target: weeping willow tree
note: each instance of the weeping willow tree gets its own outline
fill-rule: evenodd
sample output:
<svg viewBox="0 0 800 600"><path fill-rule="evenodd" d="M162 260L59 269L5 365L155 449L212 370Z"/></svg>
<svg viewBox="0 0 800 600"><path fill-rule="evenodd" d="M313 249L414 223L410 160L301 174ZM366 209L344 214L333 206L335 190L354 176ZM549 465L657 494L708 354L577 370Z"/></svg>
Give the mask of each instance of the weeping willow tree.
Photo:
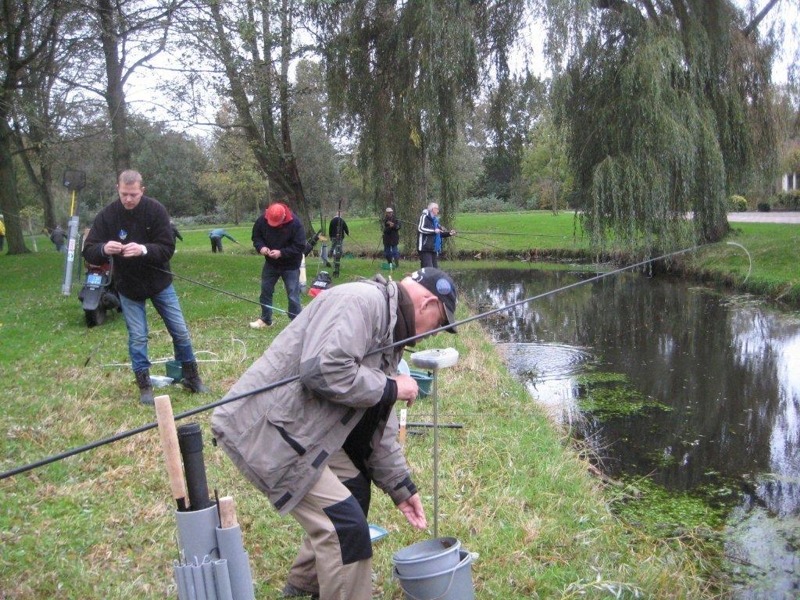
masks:
<svg viewBox="0 0 800 600"><path fill-rule="evenodd" d="M375 206L397 205L401 217L412 220L429 201L438 201L445 215L452 215L461 192L455 166L456 146L464 114L479 86L479 78L484 66L490 65L495 76L507 75L507 50L516 35L524 0L498 0L478 3L467 0L420 0L412 2L389 0L357 1L337 3L319 2L311 5L310 10L320 29L322 50L333 111L357 139L360 164L375 190ZM408 236L413 228L405 227L402 232Z"/></svg>
<svg viewBox="0 0 800 600"><path fill-rule="evenodd" d="M744 27L742 15L726 0L672 0L668 2L609 0L562 2L554 0L546 2L551 18L569 4L584 18L575 21L582 34L573 54L556 85L559 122L567 131L569 157L574 170L577 200L583 210L582 221L596 249L611 246L641 255L682 247L689 243L718 241L727 233L726 196L741 190L760 174L770 173L776 138L772 125L770 71L773 46L757 41L754 27ZM564 46L555 44L550 47L552 57Z"/></svg>

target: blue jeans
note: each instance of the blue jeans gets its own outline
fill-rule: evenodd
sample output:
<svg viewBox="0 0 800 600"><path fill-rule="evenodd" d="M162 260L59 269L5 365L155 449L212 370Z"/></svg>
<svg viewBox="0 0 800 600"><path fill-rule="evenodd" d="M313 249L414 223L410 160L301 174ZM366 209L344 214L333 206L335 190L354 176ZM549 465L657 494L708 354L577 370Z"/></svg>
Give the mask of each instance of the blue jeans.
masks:
<svg viewBox="0 0 800 600"><path fill-rule="evenodd" d="M188 329L184 320L177 295L172 284L150 299L153 305L165 324L173 342L174 354L176 361L183 362L194 362L195 358ZM145 309L147 302L130 299L119 293L121 306L128 332L128 345L133 371L137 372L149 368L151 364L148 358L147 342L148 338L148 329Z"/></svg>
<svg viewBox="0 0 800 600"><path fill-rule="evenodd" d="M391 263L394 259L399 259L399 253L398 246L394 245L384 244L384 255L387 261L387 262Z"/></svg>
<svg viewBox="0 0 800 600"><path fill-rule="evenodd" d="M260 296L261 310L261 319L265 322L272 323L272 315L273 294L276 283L279 279L283 279L288 298L288 308L289 318L292 319L301 312L302 308L300 300L300 284L299 277L300 273L299 269L289 270L280 270L274 267L268 262L265 261L262 271L261 280L261 292Z"/></svg>

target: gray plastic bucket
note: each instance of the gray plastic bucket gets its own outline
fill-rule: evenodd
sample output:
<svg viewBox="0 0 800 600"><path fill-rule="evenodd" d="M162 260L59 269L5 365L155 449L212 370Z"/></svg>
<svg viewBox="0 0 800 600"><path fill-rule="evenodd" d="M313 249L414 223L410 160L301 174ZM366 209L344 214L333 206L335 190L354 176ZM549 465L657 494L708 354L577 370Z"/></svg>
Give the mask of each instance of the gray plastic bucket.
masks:
<svg viewBox="0 0 800 600"><path fill-rule="evenodd" d="M406 600L474 600L474 592L471 569L472 555L468 552L462 550L458 553L460 561L454 568L435 574L420 576L404 576L395 568L394 577L398 579L405 595Z"/></svg>
<svg viewBox="0 0 800 600"><path fill-rule="evenodd" d="M413 544L395 552L393 556L393 562L398 572L404 576L414 577L434 574L454 569L460 562L459 555L460 543L456 538L450 537L437 538Z"/></svg>

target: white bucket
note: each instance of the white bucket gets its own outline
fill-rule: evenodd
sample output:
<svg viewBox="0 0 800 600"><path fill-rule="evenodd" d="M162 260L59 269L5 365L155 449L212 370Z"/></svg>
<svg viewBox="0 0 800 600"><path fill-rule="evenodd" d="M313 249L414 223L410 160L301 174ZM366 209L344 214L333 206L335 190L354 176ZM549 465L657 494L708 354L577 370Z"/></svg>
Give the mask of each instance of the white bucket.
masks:
<svg viewBox="0 0 800 600"><path fill-rule="evenodd" d="M405 595L406 600L474 600L474 591L471 570L472 555L468 552L460 550L458 554L460 561L455 567L448 570L433 574L417 576L405 576L399 573L396 566L394 570L394 577L398 579Z"/></svg>

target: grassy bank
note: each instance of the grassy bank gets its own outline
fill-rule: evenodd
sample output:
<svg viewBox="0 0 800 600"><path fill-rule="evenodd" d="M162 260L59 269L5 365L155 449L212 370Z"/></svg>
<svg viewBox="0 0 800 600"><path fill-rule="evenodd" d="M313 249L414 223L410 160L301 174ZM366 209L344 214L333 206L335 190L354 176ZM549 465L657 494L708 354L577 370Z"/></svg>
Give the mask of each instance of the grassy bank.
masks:
<svg viewBox="0 0 800 600"><path fill-rule="evenodd" d="M588 465L507 372L479 324L470 323L456 337L444 334L420 347L456 346L462 356L457 366L442 371L439 388L441 420L463 424L463 428L441 430L439 534L457 537L468 550L479 554L472 570L478 597L504 599L595 597L703 598L715 596L697 566L701 558L684 541L655 539L626 526L609 513L607 493L588 472ZM4 598L160 598L176 596L171 579L171 562L177 558L174 514L156 430L152 430L0 482L0 543L0 589ZM49 249L38 254L15 257L0 256L2 318L0 322L0 357L4 434L0 441L3 471L154 421L153 409L140 406L127 362L125 326L118 315L100 328L86 329L75 291L69 298L60 294L64 258ZM251 300L237 299L187 281L176 283L211 395L193 396L173 386L168 389L176 414L218 399L269 343L277 330L253 331L246 326L258 313L257 301L261 260L246 249L228 243L224 255L211 255L204 231L186 232L172 265L175 273ZM291 518L281 518L209 443L208 412L189 419L204 426L209 486L235 498L259 598L277 598L302 533ZM413 532L388 500L377 491L370 520L388 529L391 535L375 545L375 569L382 598L401 599L400 587L391 577L391 553L432 534ZM429 428L407 439L408 455L432 522L432 438ZM171 357L169 338L159 320L151 320L151 358ZM347 259L341 281L379 271L379 260ZM410 410L410 421L430 421L431 402L423 399ZM229 229L242 243L248 239L248 230ZM360 223L353 223L353 247L359 243ZM278 293L278 307L286 304Z"/></svg>

